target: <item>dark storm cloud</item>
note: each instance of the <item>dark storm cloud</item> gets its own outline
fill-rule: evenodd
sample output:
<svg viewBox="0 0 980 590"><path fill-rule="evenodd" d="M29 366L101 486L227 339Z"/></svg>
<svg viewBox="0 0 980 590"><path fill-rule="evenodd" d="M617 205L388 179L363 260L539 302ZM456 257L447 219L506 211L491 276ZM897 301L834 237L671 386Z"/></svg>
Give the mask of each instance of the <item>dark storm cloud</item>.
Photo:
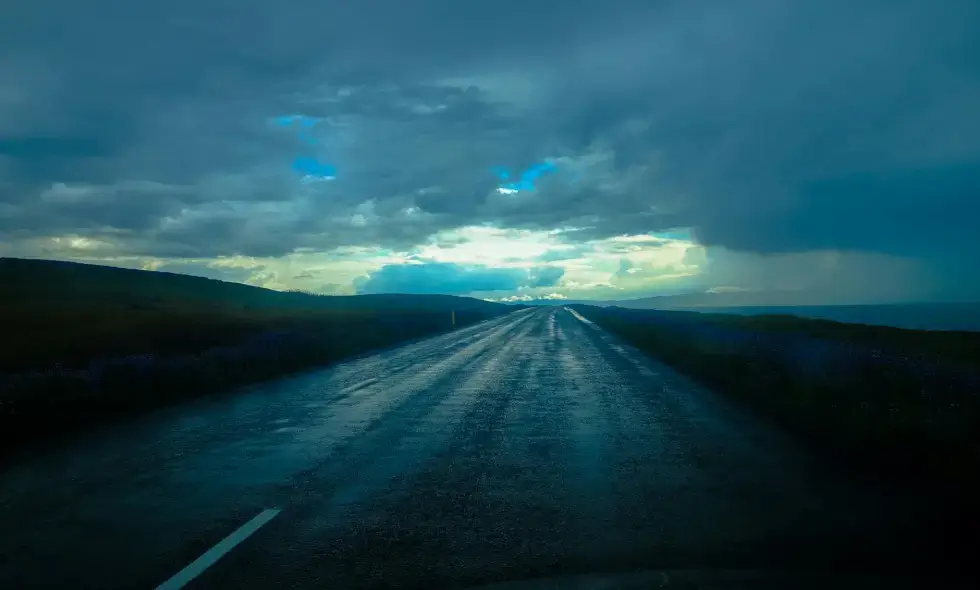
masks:
<svg viewBox="0 0 980 590"><path fill-rule="evenodd" d="M555 286L564 275L565 271L562 267L546 266L538 268L532 270L530 274L527 286L534 288Z"/></svg>
<svg viewBox="0 0 980 590"><path fill-rule="evenodd" d="M89 157L107 154L106 147L93 138L53 137L14 137L0 137L0 154L16 160L31 162L47 159Z"/></svg>
<svg viewBox="0 0 980 590"><path fill-rule="evenodd" d="M607 190L571 203L574 210L599 215L590 230L598 234L675 224L693 226L700 240L737 249L772 252L828 248L884 251L911 255L977 245L964 219L975 215L978 184L980 112L978 5L967 2L917 3L853 3L848 6L834 3L742 3L708 12L685 8L657 34L611 44L609 51L621 51L628 66L570 82L565 117L567 137L585 145L609 146L615 155L608 170L644 169L636 184L625 186L616 198L604 200ZM594 92L572 92L581 84L607 84ZM599 53L592 63L614 63L611 55Z"/></svg>
<svg viewBox="0 0 980 590"><path fill-rule="evenodd" d="M970 0L672 2L643 0L547 1L362 0L357 2L177 0L150 4L116 0L14 0L0 23L0 234L110 233L123 251L163 255L279 255L299 247L321 249L352 243L406 249L442 229L481 222L526 229L577 228L568 241L687 227L704 243L762 253L831 249L869 251L928 259L957 269L979 252L971 221L980 213L980 3ZM503 195L495 169L529 170L547 159L556 167L529 189ZM269 124L270 118L295 114L315 117L316 154L294 132ZM297 157L310 157L337 171L335 182L304 183L290 167ZM60 182L79 197L71 201L43 200Z"/></svg>

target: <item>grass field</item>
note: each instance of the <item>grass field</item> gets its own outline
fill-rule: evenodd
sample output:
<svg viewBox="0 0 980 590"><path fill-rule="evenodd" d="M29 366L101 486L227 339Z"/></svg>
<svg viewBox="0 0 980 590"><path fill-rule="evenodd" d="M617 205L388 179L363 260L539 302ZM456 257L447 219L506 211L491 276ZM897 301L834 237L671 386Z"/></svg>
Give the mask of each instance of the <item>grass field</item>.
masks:
<svg viewBox="0 0 980 590"><path fill-rule="evenodd" d="M580 313L639 348L718 391L737 398L778 423L836 461L869 473L913 479L937 476L975 490L980 476L980 332L931 332L867 326L784 316L740 316L669 311L648 311L574 306Z"/></svg>
<svg viewBox="0 0 980 590"><path fill-rule="evenodd" d="M453 329L452 312L459 327L515 310L511 307L461 297L400 295L390 296L333 297L281 292L188 276L46 261L0 259L0 325L5 329L0 341L0 440L5 447L51 437L185 399L224 390L348 358L358 354Z"/></svg>

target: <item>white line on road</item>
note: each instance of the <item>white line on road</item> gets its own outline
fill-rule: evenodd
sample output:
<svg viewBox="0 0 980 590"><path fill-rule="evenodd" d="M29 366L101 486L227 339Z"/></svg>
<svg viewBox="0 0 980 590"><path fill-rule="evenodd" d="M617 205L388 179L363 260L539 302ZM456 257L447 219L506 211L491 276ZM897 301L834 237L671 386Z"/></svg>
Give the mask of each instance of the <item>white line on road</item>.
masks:
<svg viewBox="0 0 980 590"><path fill-rule="evenodd" d="M370 378L365 380L342 389L338 393L338 395L346 395L357 391L369 385L376 383L378 380L378 378Z"/></svg>
<svg viewBox="0 0 980 590"><path fill-rule="evenodd" d="M156 590L178 590L202 573L235 547L280 513L281 509L266 509L236 530L168 580L158 586Z"/></svg>
<svg viewBox="0 0 980 590"><path fill-rule="evenodd" d="M590 327L598 330L598 326L595 325L592 321L587 319L576 311L568 307L563 308L568 311L576 318Z"/></svg>

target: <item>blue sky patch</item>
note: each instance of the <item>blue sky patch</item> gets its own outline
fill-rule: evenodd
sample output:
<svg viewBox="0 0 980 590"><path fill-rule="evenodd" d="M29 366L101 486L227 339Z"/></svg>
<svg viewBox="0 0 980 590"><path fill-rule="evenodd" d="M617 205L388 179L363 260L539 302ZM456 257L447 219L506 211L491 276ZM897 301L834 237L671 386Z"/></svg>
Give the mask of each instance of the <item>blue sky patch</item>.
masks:
<svg viewBox="0 0 980 590"><path fill-rule="evenodd" d="M303 175L303 179L326 180L332 180L336 178L336 167L320 160L314 156L300 156L294 159L292 166L293 170ZM273 122L279 126L289 128L298 128L298 138L305 144L315 148L319 143L315 137L311 135L312 129L322 120L315 117L294 114L292 115L284 115L273 118Z"/></svg>
<svg viewBox="0 0 980 590"><path fill-rule="evenodd" d="M557 170L557 166L553 162L547 161L533 165L522 173L519 180L515 182L507 182L502 184L497 188L507 191L528 191L536 189L534 182L542 176ZM497 166L492 169L495 175L502 180L510 180L511 174L509 170L504 167Z"/></svg>
<svg viewBox="0 0 980 590"><path fill-rule="evenodd" d="M336 168L329 164L320 161L311 157L299 157L294 160L292 168L296 171L307 176L323 179L332 179L336 178Z"/></svg>

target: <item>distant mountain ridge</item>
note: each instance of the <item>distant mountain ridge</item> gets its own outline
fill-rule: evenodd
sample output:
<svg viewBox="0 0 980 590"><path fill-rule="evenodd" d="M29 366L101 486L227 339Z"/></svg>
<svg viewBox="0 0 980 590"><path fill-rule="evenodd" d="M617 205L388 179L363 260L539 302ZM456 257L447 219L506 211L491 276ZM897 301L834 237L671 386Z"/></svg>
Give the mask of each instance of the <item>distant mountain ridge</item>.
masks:
<svg viewBox="0 0 980 590"><path fill-rule="evenodd" d="M624 300L604 300L600 301L578 300L525 302L529 305L590 305L600 307L619 307L628 309L692 311L746 315L793 315L806 318L823 319L841 322L925 330L953 330L980 331L980 302L927 302L839 305L816 305L804 303L789 303L778 305L759 305L759 293L696 293L692 294L659 296ZM804 294L797 295L798 301L806 301ZM783 299L792 300L784 296L780 294Z"/></svg>
<svg viewBox="0 0 980 590"><path fill-rule="evenodd" d="M694 311L748 315L790 314L805 318L822 319L850 323L886 326L908 329L954 331L980 331L980 303L964 302L936 303L918 303L869 305L803 306L758 306L707 308L699 308Z"/></svg>
<svg viewBox="0 0 980 590"><path fill-rule="evenodd" d="M0 302L12 300L54 301L60 304L69 305L115 298L135 303L164 301L182 301L199 305L215 305L253 308L308 309L360 309L471 310L476 311L502 307L504 305L473 298L450 295L387 294L341 296L279 291L248 285L168 272L140 270L72 262L36 259L0 258Z"/></svg>

